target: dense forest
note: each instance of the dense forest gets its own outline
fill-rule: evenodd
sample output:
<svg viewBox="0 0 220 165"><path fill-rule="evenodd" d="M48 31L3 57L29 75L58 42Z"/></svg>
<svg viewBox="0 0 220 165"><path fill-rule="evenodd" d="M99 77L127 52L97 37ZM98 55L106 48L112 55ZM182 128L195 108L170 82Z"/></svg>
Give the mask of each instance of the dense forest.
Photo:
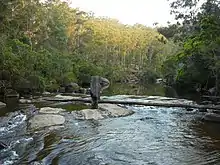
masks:
<svg viewBox="0 0 220 165"><path fill-rule="evenodd" d="M220 49L220 13L219 2L214 0L208 0L199 7L197 0L176 0L170 3L173 15L175 14L177 22L166 27L156 27L152 28L138 24L132 26L122 24L117 20L109 18L95 17L93 13L88 13L75 8L71 8L69 4L60 0L50 0L42 2L39 0L5 0L0 2L0 71L1 87L19 90L29 89L36 91L56 91L61 86L73 82L75 82L83 86L89 85L91 75L99 75L107 78L112 82L149 84L155 82L156 78L163 78L166 84L190 92L207 91L211 88L215 87L215 95L219 89Z"/></svg>
<svg viewBox="0 0 220 165"><path fill-rule="evenodd" d="M163 75L167 81L169 85L173 85L177 89L184 89L184 92L199 92L202 94L217 95L219 94L220 58L220 4L219 0L208 0L204 1L196 0L178 0L171 2L172 13L176 15L177 24L168 25L170 27L159 28L158 31L165 36L168 40L172 40L180 45L181 49L175 54L166 59L163 64Z"/></svg>

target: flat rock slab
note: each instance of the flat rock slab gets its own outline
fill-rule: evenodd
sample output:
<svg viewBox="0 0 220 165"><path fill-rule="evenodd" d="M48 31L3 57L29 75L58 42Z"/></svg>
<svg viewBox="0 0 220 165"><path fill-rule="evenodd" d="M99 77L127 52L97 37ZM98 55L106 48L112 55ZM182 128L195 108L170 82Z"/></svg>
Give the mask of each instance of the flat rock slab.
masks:
<svg viewBox="0 0 220 165"><path fill-rule="evenodd" d="M50 114L39 114L37 115L36 115L32 118L29 120L30 124L30 128L35 129L43 128L44 127L55 126L59 125L64 124L65 120L65 118L64 117L60 115Z"/></svg>
<svg viewBox="0 0 220 165"><path fill-rule="evenodd" d="M0 108L2 108L6 106L6 104L2 102L0 102Z"/></svg>
<svg viewBox="0 0 220 165"><path fill-rule="evenodd" d="M73 111L72 113L76 119L85 120L93 119L95 120L104 119L104 117L100 110L98 109L82 109L84 110L77 111Z"/></svg>
<svg viewBox="0 0 220 165"><path fill-rule="evenodd" d="M99 109L103 110L101 111L105 111L112 117L116 117L127 116L132 114L135 113L131 110L126 109L119 106L115 104L99 104Z"/></svg>
<svg viewBox="0 0 220 165"><path fill-rule="evenodd" d="M54 108L48 107L44 107L39 110L40 113L53 114L57 114L61 112L64 112L65 110L61 108Z"/></svg>
<svg viewBox="0 0 220 165"><path fill-rule="evenodd" d="M128 101L133 101L139 103L155 103L164 104L162 103L171 104L187 104L191 105L192 104L196 104L193 101L185 99L172 98L168 97L156 96L144 96L128 95L116 95L112 96L103 96L102 95L101 100L107 100L112 101L110 100L119 101L124 101L124 102Z"/></svg>
<svg viewBox="0 0 220 165"><path fill-rule="evenodd" d="M97 120L106 118L115 117L121 117L130 115L134 113L134 111L126 109L114 104L99 104L99 109L85 109L78 111L73 111L72 113L76 119L87 120L92 119Z"/></svg>

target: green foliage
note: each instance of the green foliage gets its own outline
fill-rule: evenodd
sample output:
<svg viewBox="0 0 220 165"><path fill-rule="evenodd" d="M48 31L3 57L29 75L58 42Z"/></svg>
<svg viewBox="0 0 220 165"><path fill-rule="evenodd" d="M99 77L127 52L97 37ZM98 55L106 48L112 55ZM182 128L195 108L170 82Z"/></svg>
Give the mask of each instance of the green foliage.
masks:
<svg viewBox="0 0 220 165"><path fill-rule="evenodd" d="M42 2L39 0L34 1L26 0L17 0L0 2L0 70L6 70L11 74L12 80L12 84L16 84L21 89L25 88L29 91L45 89L51 91L56 91L60 85L72 82L77 82L81 85L88 85L90 82L90 77L94 75L104 76L114 82L124 82L128 79L129 75L134 74L141 79L151 82L150 77L154 77L154 72L161 73L161 65L166 58L176 47L165 37L152 28L137 24L133 26L124 25L113 19L95 17L89 13L71 8L68 3L59 0L55 0ZM148 70L155 70L151 74Z"/></svg>
<svg viewBox="0 0 220 165"><path fill-rule="evenodd" d="M84 85L88 86L90 84L91 76L100 75L102 75L102 70L103 68L96 66L91 63L83 63L83 64L79 66L78 71L78 81L80 85Z"/></svg>
<svg viewBox="0 0 220 165"><path fill-rule="evenodd" d="M220 6L216 1L212 1L206 0L200 8L200 12L195 11L197 1L184 0L182 1L175 1L170 4L176 14L176 18L184 20L182 25L178 25L183 28L182 29L181 33L185 33L185 29L189 33L182 38L183 44L182 50L166 60L163 65L163 75L169 82L173 81L172 86L174 83L177 88L190 91L194 91L198 88L204 89L208 89L215 86L218 92L219 86L219 78L220 74L219 70L220 52L219 45L220 47ZM183 9L187 9L188 13L183 11Z"/></svg>
<svg viewBox="0 0 220 165"><path fill-rule="evenodd" d="M143 71L145 72L140 73L139 78L140 76L139 80L140 79L141 84L146 84L144 85L151 84L155 83L157 78L159 78L159 75L154 71L149 69L147 70Z"/></svg>

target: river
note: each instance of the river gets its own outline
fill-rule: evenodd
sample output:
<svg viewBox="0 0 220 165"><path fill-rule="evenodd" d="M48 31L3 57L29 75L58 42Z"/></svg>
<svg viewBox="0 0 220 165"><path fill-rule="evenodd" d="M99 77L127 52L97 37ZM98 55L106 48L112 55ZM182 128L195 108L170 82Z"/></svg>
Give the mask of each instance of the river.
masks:
<svg viewBox="0 0 220 165"><path fill-rule="evenodd" d="M66 122L64 128L57 131L48 131L44 130L32 131L28 129L28 125L26 121L28 114L21 111L32 111L33 105L24 105L22 106L16 106L12 108L10 113L5 113L1 116L0 133L0 140L8 144L10 148L0 150L0 164L6 165L13 164L17 165L24 164L36 165L41 164L47 165L51 164L56 165L180 165L216 165L220 164L220 139L219 124L201 122L201 117L205 114L196 110L190 111L180 108L147 107L145 106L125 106L125 108L135 111L133 115L125 117L104 119L99 121L91 120L86 121L73 119L69 112L65 113Z"/></svg>

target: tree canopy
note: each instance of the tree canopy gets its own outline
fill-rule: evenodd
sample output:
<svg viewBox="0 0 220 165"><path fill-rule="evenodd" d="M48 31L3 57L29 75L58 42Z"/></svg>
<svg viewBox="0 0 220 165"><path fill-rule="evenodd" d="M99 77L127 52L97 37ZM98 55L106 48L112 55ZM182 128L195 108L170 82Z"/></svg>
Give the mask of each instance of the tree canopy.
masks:
<svg viewBox="0 0 220 165"><path fill-rule="evenodd" d="M182 21L182 24L177 24L171 25L167 28L158 29L161 33L173 40L181 45L181 50L175 55L171 57L166 61L164 63L164 74L176 87L180 89L184 87L184 89L188 89L188 91L202 91L202 90L206 91L211 88L215 88L215 94L219 94L219 82L220 56L220 51L219 47L220 41L220 2L216 0L207 0L202 2L197 0L184 0L182 1L176 0L171 3L172 12L176 14L176 19ZM171 73L170 68L176 68ZM174 38L177 36L182 36L179 38Z"/></svg>
<svg viewBox="0 0 220 165"><path fill-rule="evenodd" d="M107 77L112 81L117 81L122 82L129 81L134 78L138 78L145 73L157 72L158 75L161 70L161 65L171 49L167 47L172 43L154 29L141 25L137 24L133 26L121 24L118 20L100 17L94 17L92 13L88 13L75 8L71 8L69 4L60 0L49 0L43 2L39 0L32 1L28 0L5 0L0 2L0 69L9 71L12 76L12 82L18 79L25 79L31 75L37 76L45 88L55 84L60 85L65 80L77 82L81 84L87 84L91 75L99 75Z"/></svg>

